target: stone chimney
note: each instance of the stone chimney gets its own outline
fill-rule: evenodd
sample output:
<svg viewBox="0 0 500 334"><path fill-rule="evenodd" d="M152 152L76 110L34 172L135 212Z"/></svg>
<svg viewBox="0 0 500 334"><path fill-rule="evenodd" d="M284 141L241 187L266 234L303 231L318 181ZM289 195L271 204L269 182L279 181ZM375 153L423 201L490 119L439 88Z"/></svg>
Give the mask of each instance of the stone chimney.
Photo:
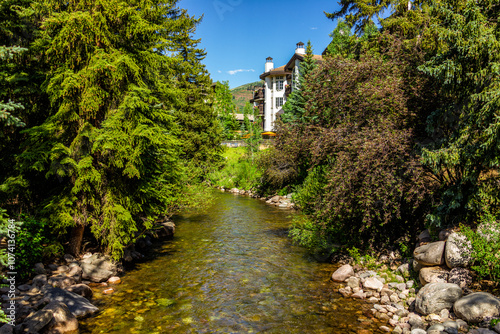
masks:
<svg viewBox="0 0 500 334"><path fill-rule="evenodd" d="M296 48L295 53L303 55L307 54L306 53L306 49L305 51L304 43L302 42L300 42L296 44Z"/></svg>
<svg viewBox="0 0 500 334"><path fill-rule="evenodd" d="M265 72L269 72L270 70L274 69L273 57L272 59L272 57L268 57L267 59L266 57Z"/></svg>

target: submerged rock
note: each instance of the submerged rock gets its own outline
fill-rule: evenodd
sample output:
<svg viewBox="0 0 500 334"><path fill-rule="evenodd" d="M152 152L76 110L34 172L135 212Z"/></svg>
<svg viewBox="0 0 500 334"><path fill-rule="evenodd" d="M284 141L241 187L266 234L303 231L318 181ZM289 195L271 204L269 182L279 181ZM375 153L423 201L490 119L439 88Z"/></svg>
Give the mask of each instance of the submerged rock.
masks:
<svg viewBox="0 0 500 334"><path fill-rule="evenodd" d="M50 288L46 291L45 295L49 300L61 302L67 305L69 310L75 317L79 318L88 316L98 312L98 308L92 304L85 298L72 292L68 291L58 288Z"/></svg>

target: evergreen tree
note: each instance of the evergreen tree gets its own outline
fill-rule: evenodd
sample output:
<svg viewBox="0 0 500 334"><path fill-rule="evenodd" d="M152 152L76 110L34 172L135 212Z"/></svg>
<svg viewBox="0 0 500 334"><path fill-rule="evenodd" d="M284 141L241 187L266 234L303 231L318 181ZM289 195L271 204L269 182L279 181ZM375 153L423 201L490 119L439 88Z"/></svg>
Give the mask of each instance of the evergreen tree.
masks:
<svg viewBox="0 0 500 334"><path fill-rule="evenodd" d="M172 214L182 200L182 170L180 162L179 128L174 117L178 96L183 96L180 84L182 75L176 67L185 60L181 52L187 48L181 42L197 22L175 6L177 1L148 2L107 0L98 2L45 0L35 2L34 7L38 15L44 18L40 37L35 41L34 50L38 52L40 65L49 68L43 88L47 92L51 105L41 124L26 129L25 151L19 156L17 165L18 175L2 185L4 189L21 183L26 188L20 199L34 204L44 215L55 231L64 233L71 228L70 253L79 253L84 232L87 227L108 252L118 257L139 231L150 228L156 220Z"/></svg>
<svg viewBox="0 0 500 334"><path fill-rule="evenodd" d="M423 160L441 186L441 204L433 214L429 216L430 222L436 226L452 223L460 223L466 219L475 220L478 215L487 215L500 216L500 182L498 175L500 164L500 49L498 13L498 3L487 0L470 0L452 1L433 1L432 15L438 19L432 29L440 40L444 42L444 47L428 62L419 68L425 73L435 78L441 85L440 94L450 101L432 114L428 121L428 131L435 142L423 151Z"/></svg>
<svg viewBox="0 0 500 334"><path fill-rule="evenodd" d="M310 41L308 41L306 49L306 54L303 61L299 64L299 78L295 83L294 89L287 99L287 100L283 107L284 112L281 117L281 120L285 123L299 122L303 124L306 120L304 115L305 111L306 100L304 94L304 92L307 88L308 75L317 67L316 62L313 57L313 50Z"/></svg>
<svg viewBox="0 0 500 334"><path fill-rule="evenodd" d="M217 82L215 89L215 99L214 106L215 110L218 115L220 123L223 129L223 138L228 140L235 139L235 132L240 127L235 115L236 107L233 100L233 97L230 91L228 82L226 81L222 83Z"/></svg>

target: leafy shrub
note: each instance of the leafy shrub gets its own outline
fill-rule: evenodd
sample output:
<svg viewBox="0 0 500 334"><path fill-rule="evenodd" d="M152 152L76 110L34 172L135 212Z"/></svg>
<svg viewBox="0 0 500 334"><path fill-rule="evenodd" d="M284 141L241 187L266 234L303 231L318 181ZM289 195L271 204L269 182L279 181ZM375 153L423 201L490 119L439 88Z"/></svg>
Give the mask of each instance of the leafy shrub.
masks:
<svg viewBox="0 0 500 334"><path fill-rule="evenodd" d="M467 226L461 226L462 231L472 245L472 250L471 254L473 262L472 269L477 273L480 278L487 278L500 283L500 223L495 220L495 218L489 215L485 215L481 218L481 222L475 230Z"/></svg>
<svg viewBox="0 0 500 334"><path fill-rule="evenodd" d="M14 251L15 259L15 269L23 280L29 277L35 264L42 261L45 258L50 258L62 253L63 249L62 245L56 241L47 238L48 228L46 223L38 221L31 217L23 216L21 221L14 221L15 231L15 247ZM4 215L0 220L0 234L6 234L8 227L8 221ZM7 256L5 252L0 259L3 265L7 264Z"/></svg>

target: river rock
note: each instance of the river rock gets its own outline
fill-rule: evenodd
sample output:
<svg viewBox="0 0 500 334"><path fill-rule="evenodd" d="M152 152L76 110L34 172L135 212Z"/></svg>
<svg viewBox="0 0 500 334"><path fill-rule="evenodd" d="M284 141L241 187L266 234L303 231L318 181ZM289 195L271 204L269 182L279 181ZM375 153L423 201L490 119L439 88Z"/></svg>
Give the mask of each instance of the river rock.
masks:
<svg viewBox="0 0 500 334"><path fill-rule="evenodd" d="M64 289L76 283L74 279L70 277L65 274L58 274L60 275L53 276L49 278L47 282L50 286Z"/></svg>
<svg viewBox="0 0 500 334"><path fill-rule="evenodd" d="M155 229L156 235L159 238L170 238L174 236L175 232L175 225L176 224L171 221L165 221L158 224L157 229Z"/></svg>
<svg viewBox="0 0 500 334"><path fill-rule="evenodd" d="M438 241L440 242L435 242L424 245L419 247L414 250L414 259L418 261L421 265L430 266L440 265L444 264L444 255L445 241Z"/></svg>
<svg viewBox="0 0 500 334"><path fill-rule="evenodd" d="M470 285L472 281L472 277L470 272L471 271L465 268L454 268L450 271L448 281L449 283L453 283L459 285L463 290L467 289L468 285Z"/></svg>
<svg viewBox="0 0 500 334"><path fill-rule="evenodd" d="M452 269L458 267L467 267L471 260L471 255L472 247L471 243L464 235L453 232L449 235L446 243L445 252L445 261L447 266Z"/></svg>
<svg viewBox="0 0 500 334"><path fill-rule="evenodd" d="M96 313L99 309L91 303L85 298L72 292L68 291L58 288L48 288L45 294L45 297L52 301L58 301L66 304L73 315L78 318L85 317Z"/></svg>
<svg viewBox="0 0 500 334"><path fill-rule="evenodd" d="M430 233L428 229L425 229L419 234L418 239L420 243L427 243L431 241L431 237Z"/></svg>
<svg viewBox="0 0 500 334"><path fill-rule="evenodd" d="M84 284L76 284L65 289L68 291L74 293L83 297L89 300L91 299L93 295L93 291L88 285Z"/></svg>
<svg viewBox="0 0 500 334"><path fill-rule="evenodd" d="M40 275L35 276L32 281L32 285L36 287L41 287L47 284L48 282L47 275L43 274L38 274Z"/></svg>
<svg viewBox="0 0 500 334"><path fill-rule="evenodd" d="M119 284L121 283L121 279L119 277L115 276L111 277L110 277L107 282L110 284Z"/></svg>
<svg viewBox="0 0 500 334"><path fill-rule="evenodd" d="M456 315L467 322L477 323L488 317L496 317L500 316L500 301L491 294L484 292L477 292L468 295L456 301L453 308Z"/></svg>
<svg viewBox="0 0 500 334"><path fill-rule="evenodd" d="M450 272L446 269L441 267L425 267L421 269L419 273L419 277L420 281L423 286L429 283L439 283L437 282L445 283L448 281L449 273Z"/></svg>
<svg viewBox="0 0 500 334"><path fill-rule="evenodd" d="M54 316L49 310L42 309L28 316L23 322L21 327L23 332L31 333L35 333L39 332L46 326L51 322Z"/></svg>
<svg viewBox="0 0 500 334"><path fill-rule="evenodd" d="M359 288L360 286L360 278L352 276L353 277L349 277L346 282L348 286L352 288L352 289Z"/></svg>
<svg viewBox="0 0 500 334"><path fill-rule="evenodd" d="M0 327L0 334L13 334L14 332L14 327L12 325L8 324L4 324L4 325Z"/></svg>
<svg viewBox="0 0 500 334"><path fill-rule="evenodd" d="M486 328L478 328L470 331L469 334L496 334L496 332Z"/></svg>
<svg viewBox="0 0 500 334"><path fill-rule="evenodd" d="M46 271L44 266L43 263L36 263L34 267L34 272L37 274L46 274Z"/></svg>
<svg viewBox="0 0 500 334"><path fill-rule="evenodd" d="M364 288L374 290L378 292L381 292L382 288L383 290L384 285L381 281L374 277L369 277L364 280L363 285Z"/></svg>
<svg viewBox="0 0 500 334"><path fill-rule="evenodd" d="M418 293L415 300L415 308L417 312L426 315L434 313L436 314L445 309L450 309L458 299L462 297L462 290L458 285L449 283L429 283L422 288Z"/></svg>
<svg viewBox="0 0 500 334"><path fill-rule="evenodd" d="M93 282L100 282L107 281L110 277L114 276L118 273L118 269L117 265L113 262L109 256L103 255L98 253L94 253L91 257L81 260L81 266L83 270L82 278L89 280Z"/></svg>
<svg viewBox="0 0 500 334"><path fill-rule="evenodd" d="M46 333L62 334L77 333L79 325L77 319L70 311L67 305L61 302L53 301L55 302L51 302L46 306L43 309L51 312L53 316L52 320L48 326Z"/></svg>
<svg viewBox="0 0 500 334"><path fill-rule="evenodd" d="M346 264L337 269L332 275L331 279L337 282L343 282L348 278L352 276L354 276L354 271L351 265L347 264Z"/></svg>

